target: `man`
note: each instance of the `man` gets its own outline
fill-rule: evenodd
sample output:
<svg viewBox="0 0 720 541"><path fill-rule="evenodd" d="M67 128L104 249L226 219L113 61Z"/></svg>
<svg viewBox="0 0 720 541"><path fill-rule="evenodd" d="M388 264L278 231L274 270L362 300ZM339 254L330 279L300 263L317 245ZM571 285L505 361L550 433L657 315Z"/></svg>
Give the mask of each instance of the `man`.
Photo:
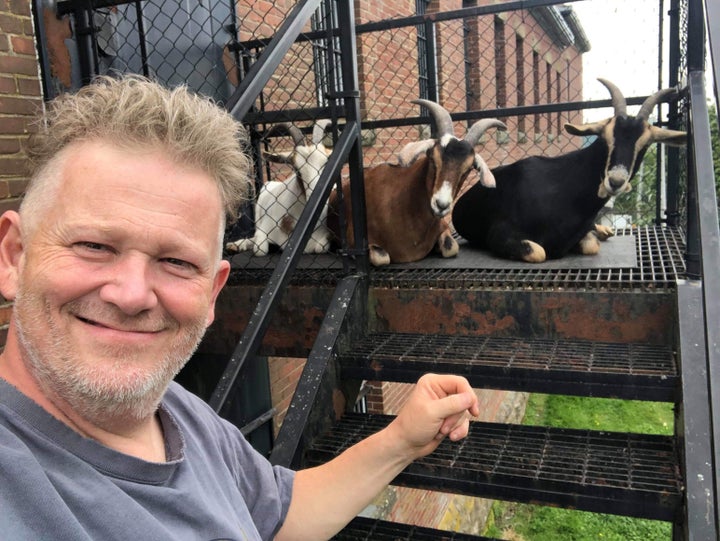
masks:
<svg viewBox="0 0 720 541"><path fill-rule="evenodd" d="M457 441L468 433L468 414L479 415L477 399L464 378L429 374L421 378L398 417L385 429L363 441L325 465L297 472L272 466L249 446L237 429L171 380L192 354L214 316L214 303L231 270L221 253L226 214L237 208L247 191L249 163L243 148L244 132L228 113L181 87L170 91L137 76L116 80L107 78L50 104L45 125L29 152L35 163L31 181L18 213L9 210L0 217L0 293L14 305L5 348L0 358L0 536L6 541L38 539L235 540L321 540L334 535L410 462L433 451L445 436Z"/></svg>

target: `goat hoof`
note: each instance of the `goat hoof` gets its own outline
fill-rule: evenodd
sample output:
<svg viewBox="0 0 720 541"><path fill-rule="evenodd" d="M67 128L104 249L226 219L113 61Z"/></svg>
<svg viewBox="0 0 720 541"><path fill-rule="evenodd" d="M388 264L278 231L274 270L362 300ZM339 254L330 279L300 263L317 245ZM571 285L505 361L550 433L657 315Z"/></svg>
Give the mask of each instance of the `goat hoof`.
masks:
<svg viewBox="0 0 720 541"><path fill-rule="evenodd" d="M542 246L532 241L528 240L523 240L522 245L526 253L523 254L522 259L527 262L534 263L540 263L546 261L546 252Z"/></svg>
<svg viewBox="0 0 720 541"><path fill-rule="evenodd" d="M598 239L602 241L606 240L611 237L615 234L612 228L603 225L597 224L595 227L595 232Z"/></svg>
<svg viewBox="0 0 720 541"><path fill-rule="evenodd" d="M459 245L455 239L449 234L440 238L440 252L443 258L448 258L457 256L459 252Z"/></svg>
<svg viewBox="0 0 720 541"><path fill-rule="evenodd" d="M230 253L235 253L239 252L237 244L234 242L227 242L225 246L225 250Z"/></svg>
<svg viewBox="0 0 720 541"><path fill-rule="evenodd" d="M391 260L389 254L385 250L381 248L373 245L370 249L370 253L369 255L370 261L373 266L384 266L390 264Z"/></svg>

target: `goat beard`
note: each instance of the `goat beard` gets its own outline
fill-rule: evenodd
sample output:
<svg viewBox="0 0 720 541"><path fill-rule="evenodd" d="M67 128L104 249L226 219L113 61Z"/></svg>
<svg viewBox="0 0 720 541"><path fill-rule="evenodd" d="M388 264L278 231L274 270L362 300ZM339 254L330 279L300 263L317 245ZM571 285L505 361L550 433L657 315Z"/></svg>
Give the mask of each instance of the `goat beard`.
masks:
<svg viewBox="0 0 720 541"><path fill-rule="evenodd" d="M138 375L137 369L122 377L127 370L127 359L140 352L123 346L105 347L99 352L104 358L114 358L112 366L95 367L91 364L78 362L69 339L50 316L51 310L50 305L36 294L17 292L13 312L24 363L43 391L54 403L57 398L69 406L73 412L92 424L110 430L114 427L124 427L145 421L154 415L168 385L195 352L206 330L205 321L199 321L188 327L169 346L164 356ZM47 326L45 337L38 337L37 322L44 322ZM75 306L82 304L77 300Z"/></svg>

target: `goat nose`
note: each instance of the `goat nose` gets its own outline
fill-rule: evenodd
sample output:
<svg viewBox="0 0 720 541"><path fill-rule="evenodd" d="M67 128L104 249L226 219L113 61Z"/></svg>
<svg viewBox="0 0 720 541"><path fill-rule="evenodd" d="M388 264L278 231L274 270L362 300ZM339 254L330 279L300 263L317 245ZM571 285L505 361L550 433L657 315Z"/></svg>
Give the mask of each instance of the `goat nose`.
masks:
<svg viewBox="0 0 720 541"><path fill-rule="evenodd" d="M608 172L608 180L609 184L613 189L617 189L623 186L629 179L629 172L625 167L619 166L620 167L615 167Z"/></svg>

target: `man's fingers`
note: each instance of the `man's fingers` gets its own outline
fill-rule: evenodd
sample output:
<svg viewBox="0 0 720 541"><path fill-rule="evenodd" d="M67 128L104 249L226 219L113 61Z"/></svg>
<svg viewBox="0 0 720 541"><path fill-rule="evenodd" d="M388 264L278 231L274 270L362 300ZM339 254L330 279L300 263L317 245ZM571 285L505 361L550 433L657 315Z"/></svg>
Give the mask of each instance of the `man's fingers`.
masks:
<svg viewBox="0 0 720 541"><path fill-rule="evenodd" d="M457 419L462 414L467 411L474 416L479 415L479 408L477 402L477 398L474 392L470 390L461 393L449 395L434 402L432 406L436 409L435 413L440 418L446 419L454 417Z"/></svg>

